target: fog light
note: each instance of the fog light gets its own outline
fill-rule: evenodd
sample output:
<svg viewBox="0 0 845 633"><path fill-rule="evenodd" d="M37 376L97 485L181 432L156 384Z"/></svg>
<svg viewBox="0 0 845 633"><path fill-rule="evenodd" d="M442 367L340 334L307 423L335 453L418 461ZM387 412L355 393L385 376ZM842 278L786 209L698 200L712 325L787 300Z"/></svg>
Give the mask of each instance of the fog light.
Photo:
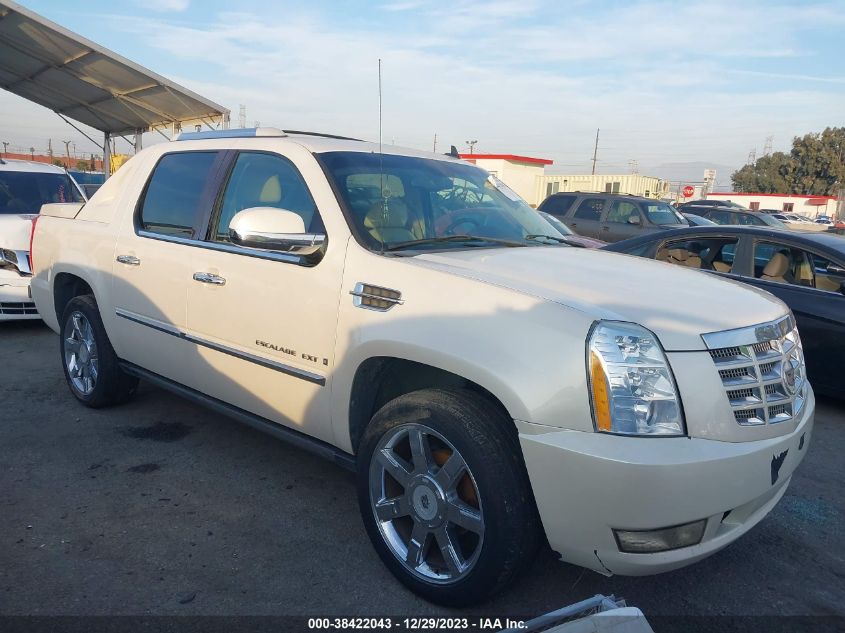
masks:
<svg viewBox="0 0 845 633"><path fill-rule="evenodd" d="M682 525L663 529L637 531L613 530L620 551L630 553L652 553L672 550L698 544L702 540L706 524L706 519Z"/></svg>

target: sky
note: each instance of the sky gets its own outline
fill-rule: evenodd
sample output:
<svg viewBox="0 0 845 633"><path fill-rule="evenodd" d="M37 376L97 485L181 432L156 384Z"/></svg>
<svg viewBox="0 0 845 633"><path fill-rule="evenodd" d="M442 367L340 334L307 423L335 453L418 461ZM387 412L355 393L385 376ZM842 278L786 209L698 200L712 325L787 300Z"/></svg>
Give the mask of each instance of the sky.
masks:
<svg viewBox="0 0 845 633"><path fill-rule="evenodd" d="M845 67L842 63L845 2L835 1L676 1L404 0L357 2L342 0L137 0L111 1L23 0L22 5L231 109L233 122L237 124L239 104L246 104L248 126L259 120L262 125L336 133L375 140L378 136L378 59L382 58L384 142L431 150L436 133L438 152L454 144L462 151L475 139L475 153L512 153L553 159L555 172L588 173L599 127L598 171L626 173L634 159L641 173L669 172L672 165L719 165L718 182L729 184L730 169L743 165L752 148L760 155L769 136L774 150L788 150L794 136L845 124ZM93 145L45 109L0 90L0 137L14 146L46 148L47 140L74 139L78 151L92 151Z"/></svg>

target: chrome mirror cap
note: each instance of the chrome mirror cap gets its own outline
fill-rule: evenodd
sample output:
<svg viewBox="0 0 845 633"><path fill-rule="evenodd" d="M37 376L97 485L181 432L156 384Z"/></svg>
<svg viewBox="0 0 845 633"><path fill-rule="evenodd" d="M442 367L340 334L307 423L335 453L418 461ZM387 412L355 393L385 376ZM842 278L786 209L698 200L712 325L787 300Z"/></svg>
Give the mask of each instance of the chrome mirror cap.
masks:
<svg viewBox="0 0 845 633"><path fill-rule="evenodd" d="M238 212L231 220L229 226L229 236L232 243L242 247L289 253L305 256L311 256L320 252L326 241L326 234L306 233L304 223L300 215L288 210L270 207L252 207Z"/></svg>

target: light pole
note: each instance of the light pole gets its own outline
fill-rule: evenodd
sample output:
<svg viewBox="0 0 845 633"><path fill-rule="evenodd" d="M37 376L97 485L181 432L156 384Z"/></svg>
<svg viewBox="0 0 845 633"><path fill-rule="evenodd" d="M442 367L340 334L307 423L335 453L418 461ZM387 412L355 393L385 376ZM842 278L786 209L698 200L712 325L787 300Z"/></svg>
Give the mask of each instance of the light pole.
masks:
<svg viewBox="0 0 845 633"><path fill-rule="evenodd" d="M478 140L468 140L466 142L469 147L469 154L472 155L473 153L474 147L476 143L477 145Z"/></svg>
<svg viewBox="0 0 845 633"><path fill-rule="evenodd" d="M31 160L34 161L34 151L35 151L34 147L30 147L29 150L31 154Z"/></svg>
<svg viewBox="0 0 845 633"><path fill-rule="evenodd" d="M4 156L7 156L8 155L7 148L9 144L9 142L4 141L2 142L3 146L3 152Z"/></svg>

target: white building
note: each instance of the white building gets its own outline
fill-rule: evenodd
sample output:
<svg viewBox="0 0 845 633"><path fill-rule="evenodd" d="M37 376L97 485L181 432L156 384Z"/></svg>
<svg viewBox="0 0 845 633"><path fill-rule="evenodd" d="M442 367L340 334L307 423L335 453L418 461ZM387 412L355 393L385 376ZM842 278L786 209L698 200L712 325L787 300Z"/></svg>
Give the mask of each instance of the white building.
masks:
<svg viewBox="0 0 845 633"><path fill-rule="evenodd" d="M543 198L536 200L536 183L538 178L543 178L545 166L553 164L553 160L508 154L462 154L461 158L477 165L500 179L530 204L539 204Z"/></svg>
<svg viewBox="0 0 845 633"><path fill-rule="evenodd" d="M628 194L652 198L662 198L670 194L670 183L657 177L647 176L636 174L624 175L544 175L538 179L533 197L537 204L553 193L581 191Z"/></svg>
<svg viewBox="0 0 845 633"><path fill-rule="evenodd" d="M780 212L795 213L814 218L824 214L830 217L837 217L838 198L834 196L816 196L781 194L757 193L743 193L727 192L725 193L709 193L706 199L727 201L731 201L753 210L775 210Z"/></svg>
<svg viewBox="0 0 845 633"><path fill-rule="evenodd" d="M582 191L629 194L661 199L669 193L669 182L658 178L635 174L621 175L545 175L545 167L553 164L553 160L508 154L462 154L461 158L478 165L500 179L530 204L536 206L552 193Z"/></svg>

